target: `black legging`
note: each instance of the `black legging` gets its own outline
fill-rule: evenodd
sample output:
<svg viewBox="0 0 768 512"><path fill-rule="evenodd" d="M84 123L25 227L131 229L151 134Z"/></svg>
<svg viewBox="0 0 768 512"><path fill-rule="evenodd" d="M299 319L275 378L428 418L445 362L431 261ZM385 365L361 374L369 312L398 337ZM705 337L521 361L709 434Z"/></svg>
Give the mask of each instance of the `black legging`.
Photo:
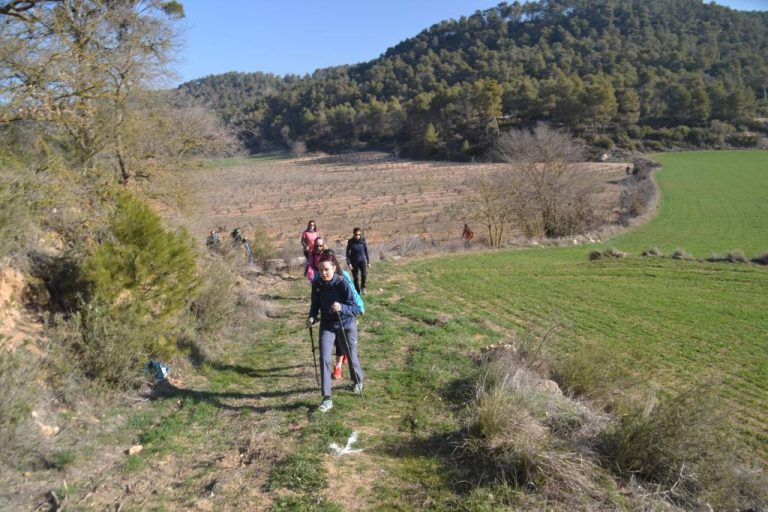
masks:
<svg viewBox="0 0 768 512"><path fill-rule="evenodd" d="M366 288L367 270L367 263L356 263L352 265L352 271L355 289L360 294L361 290Z"/></svg>

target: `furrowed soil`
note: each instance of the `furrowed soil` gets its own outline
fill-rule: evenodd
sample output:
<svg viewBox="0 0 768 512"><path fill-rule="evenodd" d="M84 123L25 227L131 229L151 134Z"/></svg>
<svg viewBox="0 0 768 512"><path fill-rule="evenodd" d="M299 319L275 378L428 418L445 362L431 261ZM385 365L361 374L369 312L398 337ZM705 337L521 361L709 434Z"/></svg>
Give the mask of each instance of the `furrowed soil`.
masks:
<svg viewBox="0 0 768 512"><path fill-rule="evenodd" d="M185 171L183 180L188 197L183 212L164 210L168 218L181 220L200 241L204 240L209 230L219 227L228 232L240 225L249 237L255 226L263 226L280 248L291 243L298 246L299 237L309 219L315 219L322 234L331 246L343 247L355 226L363 227L370 246L386 250L416 239L431 245L458 242L465 222L470 224L479 238L485 235L470 205L471 192L469 184L473 180L503 169L504 164L486 164L414 161L391 158L385 153L368 152L334 156L321 155L290 159L233 159L214 162L202 168ZM622 187L618 180L625 176L626 163L589 163L577 165L585 181L597 189L594 207L599 215L609 221L615 220L615 211ZM518 235L510 232L510 240Z"/></svg>

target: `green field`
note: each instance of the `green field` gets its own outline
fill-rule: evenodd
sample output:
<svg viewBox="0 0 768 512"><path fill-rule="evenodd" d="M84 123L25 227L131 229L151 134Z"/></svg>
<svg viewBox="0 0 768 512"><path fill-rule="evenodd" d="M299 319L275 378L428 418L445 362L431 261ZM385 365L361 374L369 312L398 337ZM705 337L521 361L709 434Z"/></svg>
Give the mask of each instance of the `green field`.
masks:
<svg viewBox="0 0 768 512"><path fill-rule="evenodd" d="M665 170L657 174L657 181L663 191L663 199L658 216L646 225L624 236L614 239L611 243L625 250L641 251L650 247L659 247L665 254L681 247L697 258L705 258L713 254L724 254L741 248L750 258L768 252L768 151L742 151L737 152L689 152L652 155L653 159L662 163Z"/></svg>
<svg viewBox="0 0 768 512"><path fill-rule="evenodd" d="M713 263L639 257L644 248L657 246L666 254L679 246L699 257L741 249L751 258L768 250L768 152L734 152L726 153L682 153L657 156L665 167L657 176L664 197L658 217L646 226L607 243L631 254L623 259L588 261L588 252L595 247L506 251L408 263L403 269L419 290L404 296L396 308L409 314L433 315L437 312L521 332L532 326L566 325L551 350L578 350L582 343L605 346L629 363L647 382L669 389L696 382L722 381L721 396L731 404L744 438L764 456L768 455L768 269L752 264Z"/></svg>

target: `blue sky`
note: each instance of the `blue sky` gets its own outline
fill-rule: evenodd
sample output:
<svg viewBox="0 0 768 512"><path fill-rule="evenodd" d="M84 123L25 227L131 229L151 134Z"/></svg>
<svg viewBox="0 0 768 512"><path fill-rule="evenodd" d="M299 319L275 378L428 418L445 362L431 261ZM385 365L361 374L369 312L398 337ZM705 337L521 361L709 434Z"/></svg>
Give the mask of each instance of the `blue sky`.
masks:
<svg viewBox="0 0 768 512"><path fill-rule="evenodd" d="M377 57L389 48L440 21L465 15L497 5L502 0L389 0L382 2L367 0L231 0L224 2L205 0L182 0L186 14L184 39L185 45L175 69L179 77L177 83L209 75L233 71L251 72L260 71L281 75L310 73L317 68L368 61ZM768 0L717 0L719 4L742 10L768 10Z"/></svg>

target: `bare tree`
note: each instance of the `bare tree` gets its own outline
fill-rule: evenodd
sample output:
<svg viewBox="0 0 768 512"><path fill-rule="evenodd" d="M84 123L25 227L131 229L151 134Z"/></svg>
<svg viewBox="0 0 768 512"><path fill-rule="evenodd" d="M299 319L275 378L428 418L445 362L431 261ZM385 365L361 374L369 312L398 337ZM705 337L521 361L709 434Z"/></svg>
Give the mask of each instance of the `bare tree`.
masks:
<svg viewBox="0 0 768 512"><path fill-rule="evenodd" d="M543 235L553 237L572 234L585 226L591 219L590 199L595 191L574 163L583 161L584 149L567 133L540 124L532 130L514 130L504 134L499 138L495 152L498 159L514 166L506 175L511 183L507 188L510 192L510 200L515 206L515 212L523 230L529 236Z"/></svg>
<svg viewBox="0 0 768 512"><path fill-rule="evenodd" d="M167 73L167 66L179 40L173 22L183 16L183 8L178 2L155 0L26 0L0 2L0 94L6 100L0 108L0 122L31 119L45 122L58 128L61 138L78 162L90 167L98 154L106 154L114 157L120 182L127 183L133 176L133 171L128 167L123 128L129 101L133 93Z"/></svg>
<svg viewBox="0 0 768 512"><path fill-rule="evenodd" d="M515 195L513 189L513 182L510 178L510 172L502 171L488 176L471 180L468 185L472 192L472 196L468 203L470 214L478 219L487 230L489 239L489 244L493 247L498 247L502 242L505 230L513 219L516 211L513 199Z"/></svg>

